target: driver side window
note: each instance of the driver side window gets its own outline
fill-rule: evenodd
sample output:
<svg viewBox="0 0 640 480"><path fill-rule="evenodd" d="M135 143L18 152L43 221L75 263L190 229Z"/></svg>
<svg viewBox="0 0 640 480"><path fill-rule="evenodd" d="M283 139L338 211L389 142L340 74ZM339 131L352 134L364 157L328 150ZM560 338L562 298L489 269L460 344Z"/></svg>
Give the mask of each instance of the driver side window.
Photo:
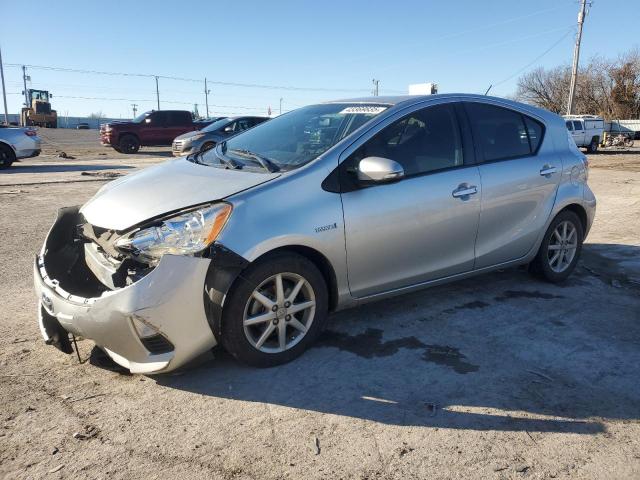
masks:
<svg viewBox="0 0 640 480"><path fill-rule="evenodd" d="M368 141L353 154L354 166L362 159L371 156L387 158L402 164L406 176L417 175L455 167L463 165L463 153L461 137L453 105L447 104L428 107L410 114L387 127Z"/></svg>

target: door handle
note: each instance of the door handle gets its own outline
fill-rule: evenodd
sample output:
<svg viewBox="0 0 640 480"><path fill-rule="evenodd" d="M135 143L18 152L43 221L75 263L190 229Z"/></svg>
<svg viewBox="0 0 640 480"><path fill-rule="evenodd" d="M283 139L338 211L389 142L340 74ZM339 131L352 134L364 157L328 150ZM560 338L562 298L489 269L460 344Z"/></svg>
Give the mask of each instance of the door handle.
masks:
<svg viewBox="0 0 640 480"><path fill-rule="evenodd" d="M477 193L477 187L474 185L460 184L457 189L452 192L452 196L455 198L467 197Z"/></svg>
<svg viewBox="0 0 640 480"><path fill-rule="evenodd" d="M548 165L545 165L539 172L541 176L545 176L548 177L557 172L557 171L556 167Z"/></svg>

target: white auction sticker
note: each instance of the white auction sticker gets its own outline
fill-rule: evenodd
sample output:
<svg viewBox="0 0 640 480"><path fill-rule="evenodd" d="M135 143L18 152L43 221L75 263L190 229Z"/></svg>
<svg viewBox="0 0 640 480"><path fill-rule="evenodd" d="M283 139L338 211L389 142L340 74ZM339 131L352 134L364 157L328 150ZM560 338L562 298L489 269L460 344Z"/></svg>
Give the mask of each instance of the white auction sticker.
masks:
<svg viewBox="0 0 640 480"><path fill-rule="evenodd" d="M380 106L352 106L346 108L339 112L341 114L378 114L385 110L388 107Z"/></svg>

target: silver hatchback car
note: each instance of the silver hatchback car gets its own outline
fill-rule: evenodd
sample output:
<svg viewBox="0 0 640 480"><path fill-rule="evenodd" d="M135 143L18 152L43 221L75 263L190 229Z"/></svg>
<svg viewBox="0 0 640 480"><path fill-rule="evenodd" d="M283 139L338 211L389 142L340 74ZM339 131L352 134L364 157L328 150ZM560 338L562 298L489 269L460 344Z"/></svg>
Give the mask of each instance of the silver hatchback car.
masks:
<svg viewBox="0 0 640 480"><path fill-rule="evenodd" d="M206 152L166 162L105 185L85 206L61 209L34 266L40 327L46 341L71 354L70 334L91 339L116 362L134 372L163 372L175 369L219 343L241 361L258 366L278 365L297 357L318 338L330 312L390 296L510 266L528 264L533 273L551 282L564 281L574 268L595 214L596 199L587 185L588 163L567 133L563 119L547 111L502 99L473 95L449 94L432 96L376 97L325 103L294 110L221 143Z"/></svg>

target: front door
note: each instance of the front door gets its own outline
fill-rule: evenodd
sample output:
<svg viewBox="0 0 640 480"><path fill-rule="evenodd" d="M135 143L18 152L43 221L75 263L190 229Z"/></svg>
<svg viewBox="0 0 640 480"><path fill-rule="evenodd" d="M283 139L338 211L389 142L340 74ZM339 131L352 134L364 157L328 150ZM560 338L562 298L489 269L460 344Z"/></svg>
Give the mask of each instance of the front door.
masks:
<svg viewBox="0 0 640 480"><path fill-rule="evenodd" d="M477 166L469 164L464 157L460 130L452 104L441 104L418 110L393 123L368 140L345 160L341 168L342 197L344 217L349 284L352 295L362 297L472 270L474 263L474 246L480 210L481 183ZM360 186L354 176L359 160L372 156L389 158L398 162L404 167L405 177L395 183Z"/></svg>
<svg viewBox="0 0 640 480"><path fill-rule="evenodd" d="M562 170L561 160L554 150L552 141L544 141L544 127L540 122L519 112L498 106L477 102L465 102L465 109L468 114L478 155L479 169L483 187L482 204L476 247L476 269L496 265L523 257L534 247L554 205L556 190Z"/></svg>
<svg viewBox="0 0 640 480"><path fill-rule="evenodd" d="M162 140L166 134L166 112L162 111L155 111L150 114L145 121L146 125L140 131L140 137L143 145L153 146L162 144Z"/></svg>

